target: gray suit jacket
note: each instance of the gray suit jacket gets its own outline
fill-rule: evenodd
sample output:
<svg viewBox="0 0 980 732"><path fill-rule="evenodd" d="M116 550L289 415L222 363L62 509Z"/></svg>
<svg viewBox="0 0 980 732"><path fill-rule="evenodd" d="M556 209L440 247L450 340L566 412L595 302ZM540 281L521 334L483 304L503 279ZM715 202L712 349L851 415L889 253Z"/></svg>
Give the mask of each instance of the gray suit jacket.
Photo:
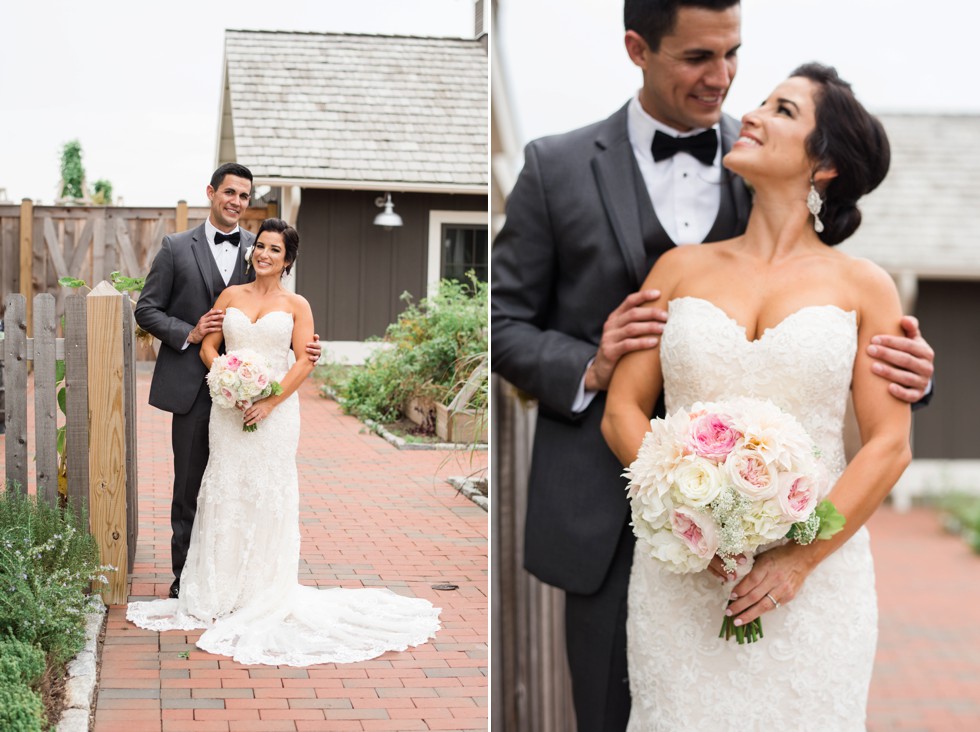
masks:
<svg viewBox="0 0 980 732"><path fill-rule="evenodd" d="M210 309L225 286L209 249L203 224L194 229L166 236L148 274L135 310L135 317L138 324L161 341L150 389L149 404L176 414L186 414L190 409L200 389L206 370L200 358L200 344L191 344L185 349L181 348L202 315ZM239 284L254 278L254 272L243 275L244 250L255 241L255 236L242 227L238 261L228 285Z"/></svg>
<svg viewBox="0 0 980 732"><path fill-rule="evenodd" d="M525 149L525 166L508 199L505 225L494 242L491 272L492 369L539 400L526 519L525 567L544 581L575 593L590 594L602 584L629 512L621 466L603 440L599 427L605 402L604 392L580 415L569 411L588 361L595 355L606 317L629 294L638 290L659 252L673 246L653 213L644 218L647 196L627 135L625 106L606 120L565 134L533 141ZM733 176L726 179L734 209L729 224L715 227L709 240L728 238L745 230L751 201L742 181ZM738 135L739 123L726 116L721 122L723 152L727 152Z"/></svg>

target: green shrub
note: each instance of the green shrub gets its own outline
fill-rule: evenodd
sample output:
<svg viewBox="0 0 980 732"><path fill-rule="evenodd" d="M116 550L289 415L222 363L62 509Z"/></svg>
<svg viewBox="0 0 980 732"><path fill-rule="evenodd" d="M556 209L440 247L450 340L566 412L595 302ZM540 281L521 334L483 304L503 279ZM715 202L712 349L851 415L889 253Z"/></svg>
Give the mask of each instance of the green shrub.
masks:
<svg viewBox="0 0 980 732"><path fill-rule="evenodd" d="M21 641L11 636L0 640L0 685L24 684L33 687L39 682L45 670L46 664L45 654L39 647Z"/></svg>
<svg viewBox="0 0 980 732"><path fill-rule="evenodd" d="M109 569L99 566L98 548L93 537L84 528L86 519L25 494L9 490L0 495L0 634L11 635L26 643L39 645L54 664L64 663L84 646L85 632L84 614L89 604L87 593L93 580L107 581L99 574Z"/></svg>
<svg viewBox="0 0 980 732"><path fill-rule="evenodd" d="M953 492L942 497L939 502L939 506L944 513L946 526L953 533L960 534L971 547L974 552L980 555L980 496L957 492Z"/></svg>
<svg viewBox="0 0 980 732"><path fill-rule="evenodd" d="M7 732L41 732L44 724L44 718L42 700L39 694L24 684L18 684L6 685L0 682L0 730Z"/></svg>
<svg viewBox="0 0 980 732"><path fill-rule="evenodd" d="M417 306L406 293L401 297L409 303L406 309L387 329L383 340L391 346L373 354L362 367L351 368L345 381L335 386L345 412L363 419L391 422L399 417L406 402L414 398L432 399L448 405L488 349L487 336L488 284L475 279L471 272L469 284L448 280L442 280L437 296L422 300ZM480 388L469 405L480 408L486 405L486 388Z"/></svg>

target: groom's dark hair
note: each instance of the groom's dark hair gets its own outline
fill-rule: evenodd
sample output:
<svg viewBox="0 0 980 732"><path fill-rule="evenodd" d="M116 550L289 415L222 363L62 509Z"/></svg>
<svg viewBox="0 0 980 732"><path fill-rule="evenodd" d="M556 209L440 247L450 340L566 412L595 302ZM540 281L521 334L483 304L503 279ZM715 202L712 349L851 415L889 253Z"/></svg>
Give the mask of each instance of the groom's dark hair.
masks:
<svg viewBox="0 0 980 732"><path fill-rule="evenodd" d="M250 170L246 167L237 163L225 163L218 167L212 175L210 183L212 188L217 189L224 179L226 175L231 175L237 177L246 179L251 182L253 181L253 176Z"/></svg>
<svg viewBox="0 0 980 732"><path fill-rule="evenodd" d="M276 218L268 218L263 221L256 234L256 240L265 231L270 231L278 233L282 236L285 247L285 257L286 265L284 269L284 275L289 273L298 256L299 238L298 231L283 220Z"/></svg>
<svg viewBox="0 0 980 732"><path fill-rule="evenodd" d="M694 7L717 11L722 11L732 6L740 4L738 0L624 0L624 22L625 30L631 30L639 34L653 52L658 52L662 38L675 30L679 7Z"/></svg>

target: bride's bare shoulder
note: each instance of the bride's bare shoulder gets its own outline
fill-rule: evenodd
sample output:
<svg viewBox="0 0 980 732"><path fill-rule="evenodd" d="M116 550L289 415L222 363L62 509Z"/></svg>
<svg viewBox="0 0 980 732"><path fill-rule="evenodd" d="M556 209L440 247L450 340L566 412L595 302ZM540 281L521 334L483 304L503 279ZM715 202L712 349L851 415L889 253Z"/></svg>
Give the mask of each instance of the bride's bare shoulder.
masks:
<svg viewBox="0 0 980 732"><path fill-rule="evenodd" d="M865 314L896 310L900 316L901 309L898 291L895 281L885 269L869 259L849 255L842 253L839 262L840 281L846 283L848 294L855 302L856 309Z"/></svg>
<svg viewBox="0 0 980 732"><path fill-rule="evenodd" d="M303 296L292 292L287 293L287 301L294 317L305 316L312 316L312 311L310 304Z"/></svg>
<svg viewBox="0 0 980 732"><path fill-rule="evenodd" d="M666 251L660 256L651 271L651 276L657 274L658 279L664 279L675 282L685 277L705 269L713 268L730 254L730 249L727 242L721 242L708 245L680 245Z"/></svg>

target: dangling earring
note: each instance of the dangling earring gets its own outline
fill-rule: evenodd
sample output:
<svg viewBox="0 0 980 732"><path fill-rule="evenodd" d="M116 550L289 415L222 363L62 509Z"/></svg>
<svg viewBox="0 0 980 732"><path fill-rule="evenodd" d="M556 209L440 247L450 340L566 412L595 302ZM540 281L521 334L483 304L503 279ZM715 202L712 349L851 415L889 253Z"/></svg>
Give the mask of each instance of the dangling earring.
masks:
<svg viewBox="0 0 980 732"><path fill-rule="evenodd" d="M811 183L806 202L807 208L814 218L814 228L817 233L822 233L825 227L818 216L823 206L823 201L818 191L816 190L813 179L811 178Z"/></svg>

